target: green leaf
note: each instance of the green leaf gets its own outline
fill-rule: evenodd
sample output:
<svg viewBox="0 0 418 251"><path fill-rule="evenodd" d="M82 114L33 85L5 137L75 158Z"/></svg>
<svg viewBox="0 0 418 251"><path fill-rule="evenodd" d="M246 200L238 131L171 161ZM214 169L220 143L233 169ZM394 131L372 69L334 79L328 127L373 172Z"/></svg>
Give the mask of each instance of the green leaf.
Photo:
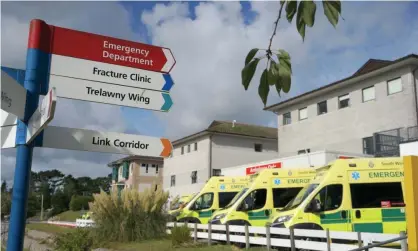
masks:
<svg viewBox="0 0 418 251"><path fill-rule="evenodd" d="M267 69L265 69L262 74L260 80L260 84L258 90L259 95L263 102L264 106L266 106L268 94L269 92L268 76L268 72Z"/></svg>
<svg viewBox="0 0 418 251"><path fill-rule="evenodd" d="M271 85L275 85L279 78L278 66L274 60L272 60L270 66L270 68L268 72L268 83L271 87Z"/></svg>
<svg viewBox="0 0 418 251"><path fill-rule="evenodd" d="M256 58L248 64L243 68L241 74L242 80L242 84L244 87L246 91L254 75L257 65L260 60L261 59Z"/></svg>
<svg viewBox="0 0 418 251"><path fill-rule="evenodd" d="M246 57L245 62L245 66L247 66L247 65L254 57L258 51L260 49L254 48L250 50Z"/></svg>
<svg viewBox="0 0 418 251"><path fill-rule="evenodd" d="M339 17L339 16L341 13L341 2L339 1L323 1L323 5L324 13L329 21L335 28L338 23Z"/></svg>
<svg viewBox="0 0 418 251"><path fill-rule="evenodd" d="M292 73L290 56L286 51L282 50L279 51L282 52L278 55L279 61L279 75L280 89L284 91L283 92L287 93L290 91L291 83L291 77ZM275 89L279 91L278 88L277 84Z"/></svg>
<svg viewBox="0 0 418 251"><path fill-rule="evenodd" d="M275 84L276 90L280 98L281 88L282 88L280 78L279 78L277 82Z"/></svg>
<svg viewBox="0 0 418 251"><path fill-rule="evenodd" d="M304 3L302 13L303 19L307 26L312 27L313 27L315 20L316 7L316 3L311 0L306 0L308 1L304 1Z"/></svg>
<svg viewBox="0 0 418 251"><path fill-rule="evenodd" d="M282 49L278 51L281 53L276 56L279 58L279 63L281 67L285 67L290 73L291 74L292 74L291 59L289 53Z"/></svg>
<svg viewBox="0 0 418 251"><path fill-rule="evenodd" d="M297 14L296 25L297 29L301 36L304 42L305 32L306 24L303 18L302 12L304 8L304 5L305 1L301 1L298 8Z"/></svg>
<svg viewBox="0 0 418 251"><path fill-rule="evenodd" d="M297 1L293 0L288 0L286 3L286 8L287 20L290 22L292 22L293 18L296 13L297 9Z"/></svg>

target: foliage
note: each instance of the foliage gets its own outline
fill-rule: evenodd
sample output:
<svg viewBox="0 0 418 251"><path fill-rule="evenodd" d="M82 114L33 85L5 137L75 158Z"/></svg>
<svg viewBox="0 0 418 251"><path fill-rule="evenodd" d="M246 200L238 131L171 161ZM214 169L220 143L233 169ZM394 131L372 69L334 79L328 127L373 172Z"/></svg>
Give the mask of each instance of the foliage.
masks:
<svg viewBox="0 0 418 251"><path fill-rule="evenodd" d="M83 196L73 195L70 202L70 209L73 211L88 210L89 208L89 202L91 202L93 201L93 197L91 196Z"/></svg>
<svg viewBox="0 0 418 251"><path fill-rule="evenodd" d="M60 251L90 251L93 245L93 238L91 234L89 229L82 228L78 228L74 231L58 235L54 238L55 250Z"/></svg>
<svg viewBox="0 0 418 251"><path fill-rule="evenodd" d="M157 238L165 236L166 220L166 216L163 211L163 207L166 202L169 195L160 188L156 190L152 189L147 189L143 192L130 189L123 189L119 197L117 189L108 194L102 191L100 194L94 194L94 202L90 204L90 209L93 213L92 217L95 223L96 227L94 228L95 236L99 241L137 241Z"/></svg>
<svg viewBox="0 0 418 251"><path fill-rule="evenodd" d="M291 60L289 53L282 49L276 50L271 49L273 39L276 34L277 26L285 6L286 18L291 23L296 14L296 27L303 40L305 39L306 26L313 27L315 22L316 7L316 3L311 0L304 1L288 0L281 0L279 13L275 23L274 31L270 39L269 45L267 49L261 49L255 48L250 50L245 59L245 65L241 72L242 84L247 91L259 63L262 59L267 58L267 62L266 67L262 73L258 89L258 93L265 107L270 89L273 84L280 97L281 92L288 93L291 87L291 77L292 73ZM338 23L341 12L341 1L332 1L322 0L324 14L330 23L335 27ZM260 57L255 57L259 51L263 51L264 55Z"/></svg>
<svg viewBox="0 0 418 251"><path fill-rule="evenodd" d="M38 210L40 207L41 201L34 193L30 193L28 197L27 214L27 218L29 218L35 216L36 214L39 210Z"/></svg>
<svg viewBox="0 0 418 251"><path fill-rule="evenodd" d="M172 228L171 231L171 236L172 245L175 247L177 247L187 243L191 242L192 238L191 240L190 230L187 225L183 225L181 226L177 226Z"/></svg>
<svg viewBox="0 0 418 251"><path fill-rule="evenodd" d="M68 202L68 197L62 190L58 190L53 196L52 194L51 203L51 204L53 208L51 214L51 215L55 215L68 210L69 207Z"/></svg>
<svg viewBox="0 0 418 251"><path fill-rule="evenodd" d="M2 190L1 195L1 216L8 215L10 214L11 206L11 194L7 192L3 192Z"/></svg>

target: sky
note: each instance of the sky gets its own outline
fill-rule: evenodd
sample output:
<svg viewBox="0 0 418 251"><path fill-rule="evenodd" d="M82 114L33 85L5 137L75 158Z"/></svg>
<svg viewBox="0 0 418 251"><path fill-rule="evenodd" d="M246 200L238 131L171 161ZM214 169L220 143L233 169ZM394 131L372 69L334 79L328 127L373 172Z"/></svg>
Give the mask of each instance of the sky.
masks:
<svg viewBox="0 0 418 251"><path fill-rule="evenodd" d="M247 92L241 84L241 72L247 52L253 48L266 48L278 14L279 2L179 2L20 2L7 2L1 1L1 66L24 69L30 19L39 18L53 25L170 48L177 62L171 73L175 84L170 93L174 103L169 113L164 113L88 102L59 99L54 119L50 125L162 137L174 140L204 129L214 120L224 120L277 127L277 118L273 113L263 110L263 105L257 93L258 82L262 67L257 72ZM291 91L280 98L272 88L268 100L270 105L352 75L359 68L370 58L393 60L413 53L418 54L418 15L418 2L365 2L343 1L342 6L342 17L336 29L325 19L321 3L317 2L318 8L314 27L307 29L305 41L298 34L294 22L289 24L285 18L279 22L277 34L271 46L275 49L285 49L291 54L293 74ZM36 171L52 169L57 169L66 174L95 177L110 174L107 163L125 156L121 155L39 148L34 149L32 170ZM1 180L13 181L16 149L2 149L1 154Z"/></svg>

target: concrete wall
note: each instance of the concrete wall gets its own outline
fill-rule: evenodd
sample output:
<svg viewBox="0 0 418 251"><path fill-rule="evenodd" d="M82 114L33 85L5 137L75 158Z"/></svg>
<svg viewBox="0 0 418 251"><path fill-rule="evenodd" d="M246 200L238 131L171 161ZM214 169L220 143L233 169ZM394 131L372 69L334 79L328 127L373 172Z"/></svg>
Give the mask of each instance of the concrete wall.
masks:
<svg viewBox="0 0 418 251"><path fill-rule="evenodd" d="M213 140L212 159L212 169L220 169L243 164L260 161L268 160L273 158L278 157L277 146L277 140L266 139L245 137L241 137L225 135L214 135L212 139ZM254 144L262 144L262 152L256 152L254 148Z"/></svg>
<svg viewBox="0 0 418 251"><path fill-rule="evenodd" d="M280 156L289 156L297 154L298 150L310 148L311 152L323 149L329 149L354 153L363 153L363 147L362 138L371 136L376 132L411 126L415 126L417 121L415 109L415 104L413 88L413 79L412 70L410 67L392 71L386 74L350 85L347 87L336 90L279 111L278 122L278 145ZM403 88L402 92L394 94L388 95L387 88L387 81L401 76ZM362 89L374 85L375 87L375 100L362 103ZM338 96L343 95L349 93L350 97L350 106L342 109L338 109ZM328 113L317 116L317 103L327 99ZM308 106L308 118L298 122L298 109ZM283 114L291 110L292 123L287 125L283 125Z"/></svg>
<svg viewBox="0 0 418 251"><path fill-rule="evenodd" d="M166 158L164 164L165 172L164 170L163 185L164 189L170 191L170 195L174 196L194 193L200 191L201 188L207 180L209 175L209 151L210 141L208 136L205 136L193 141L188 142L182 145L174 147L172 157ZM191 182L191 175L192 171L197 171L197 183L193 184ZM173 174L176 178L176 182L175 186L171 187L171 177ZM194 149L194 143L198 142L198 148L196 152ZM187 153L187 147L190 143L191 147L191 151ZM181 154L181 147L184 146L184 155Z"/></svg>

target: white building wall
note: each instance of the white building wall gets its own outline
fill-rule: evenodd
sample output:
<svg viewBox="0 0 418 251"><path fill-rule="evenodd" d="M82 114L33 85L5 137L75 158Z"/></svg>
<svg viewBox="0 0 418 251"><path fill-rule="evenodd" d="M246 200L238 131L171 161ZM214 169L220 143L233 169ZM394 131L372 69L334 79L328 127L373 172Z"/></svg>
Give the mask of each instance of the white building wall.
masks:
<svg viewBox="0 0 418 251"><path fill-rule="evenodd" d="M377 77L372 78L331 91L328 93L297 104L278 111L278 134L279 156L291 156L297 154L298 150L310 148L311 152L326 149L356 153L363 153L363 147L362 138L371 136L376 132L417 125L415 106L412 69L408 66ZM387 88L387 81L401 76L403 89L402 92L388 95ZM362 89L373 85L375 86L375 100L366 102L362 102ZM342 109L338 109L338 96L343 95L349 93L350 97L350 106ZM327 100L328 109L328 113L317 116L317 103ZM308 107L308 118L301 121L298 120L298 110L304 107ZM283 125L283 114L291 110L292 123L287 125Z"/></svg>
<svg viewBox="0 0 418 251"><path fill-rule="evenodd" d="M254 162L222 169L222 175L227 176L241 176L246 175L246 169L251 167L267 165L272 163L276 163L281 162L281 168L288 169L297 168L301 168L318 167L323 166L327 164L331 161L339 158L340 157L371 157L371 156L360 154L356 154L344 152L329 151L323 150L325 151L310 152L312 153L292 156L281 158L277 158L271 159L267 161Z"/></svg>
<svg viewBox="0 0 418 251"><path fill-rule="evenodd" d="M212 156L212 169L220 169L233 166L254 162L262 161L278 157L277 146L277 139L264 139L258 138L242 137L226 135L213 135L212 139L213 143ZM256 152L254 148L254 144L262 144L262 152Z"/></svg>
<svg viewBox="0 0 418 251"><path fill-rule="evenodd" d="M209 175L209 147L210 143L209 136L206 136L199 139L186 143L183 145L174 147L172 157L165 158L163 184L164 189L169 191L171 196L184 195L199 192L207 180ZM197 171L197 183L193 184L191 182L191 177L192 171ZM175 175L176 179L175 186L170 186L171 182L171 175ZM194 149L194 143L198 142L198 148L196 152ZM191 151L187 153L187 147L190 143L191 147ZM181 146L184 146L184 155L181 154Z"/></svg>
<svg viewBox="0 0 418 251"><path fill-rule="evenodd" d="M418 156L418 141L412 141L414 142L409 142L400 144L400 155L403 156L412 156L410 155Z"/></svg>

